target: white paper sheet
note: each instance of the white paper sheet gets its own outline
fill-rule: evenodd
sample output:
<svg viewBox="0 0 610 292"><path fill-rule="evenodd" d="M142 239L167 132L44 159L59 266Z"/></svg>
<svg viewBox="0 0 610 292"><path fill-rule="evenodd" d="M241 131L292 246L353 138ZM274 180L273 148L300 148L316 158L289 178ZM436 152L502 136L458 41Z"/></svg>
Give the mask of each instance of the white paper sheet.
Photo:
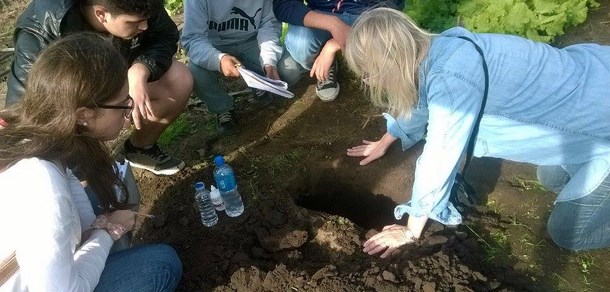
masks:
<svg viewBox="0 0 610 292"><path fill-rule="evenodd" d="M255 88L269 92L281 96L288 98L293 98L294 94L288 90L287 91L288 86L286 82L280 80L276 80L265 77L247 69L242 66L238 66L237 68L241 76L249 87Z"/></svg>

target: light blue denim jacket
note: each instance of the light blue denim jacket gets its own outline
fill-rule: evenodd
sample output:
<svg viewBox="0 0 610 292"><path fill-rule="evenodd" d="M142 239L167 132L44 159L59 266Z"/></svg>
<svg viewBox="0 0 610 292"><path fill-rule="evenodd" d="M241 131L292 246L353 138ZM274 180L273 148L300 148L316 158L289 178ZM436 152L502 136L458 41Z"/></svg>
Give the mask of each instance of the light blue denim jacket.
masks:
<svg viewBox="0 0 610 292"><path fill-rule="evenodd" d="M410 117L395 119L386 114L388 132L401 140L404 151L427 135L423 152L416 162L415 180L411 200L396 207L395 215L398 220L406 213L418 217L427 215L432 219L448 225L461 224L462 217L448 200L451 189L482 101L485 82L482 59L471 43L456 36L467 36L476 42L483 50L489 70L489 93L474 150L474 157L488 156L541 165L562 165L572 178L557 197L558 202L576 199L585 196L597 187L610 171L610 47L593 44L579 44L560 49L515 36L492 34L476 34L462 28L454 28L434 37L428 55L419 68L419 100Z"/></svg>

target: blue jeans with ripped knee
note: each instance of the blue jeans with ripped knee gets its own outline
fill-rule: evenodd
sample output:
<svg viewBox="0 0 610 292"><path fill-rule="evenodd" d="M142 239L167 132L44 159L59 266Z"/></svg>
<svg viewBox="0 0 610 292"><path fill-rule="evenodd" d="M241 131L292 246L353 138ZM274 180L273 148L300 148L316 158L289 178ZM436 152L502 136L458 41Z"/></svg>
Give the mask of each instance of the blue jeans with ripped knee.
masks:
<svg viewBox="0 0 610 292"><path fill-rule="evenodd" d="M571 250L585 250L603 248L610 246L610 175L608 175L594 190L585 196L575 199L566 201L556 202L547 223L547 228L550 235L554 242L561 247ZM548 189L559 194L566 184L570 183L570 175L560 166L539 166L537 172L539 181Z"/></svg>

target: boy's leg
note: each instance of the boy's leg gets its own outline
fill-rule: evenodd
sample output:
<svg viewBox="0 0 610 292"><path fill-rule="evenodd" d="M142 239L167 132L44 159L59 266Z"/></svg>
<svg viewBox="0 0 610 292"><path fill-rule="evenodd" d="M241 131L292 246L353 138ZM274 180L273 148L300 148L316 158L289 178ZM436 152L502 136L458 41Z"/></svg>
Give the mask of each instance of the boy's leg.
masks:
<svg viewBox="0 0 610 292"><path fill-rule="evenodd" d="M262 76L266 76L260 60L260 50L257 39L254 37L247 41L233 46L230 51L242 64L245 68L255 72ZM257 107L264 107L269 105L273 100L273 95L267 92L258 89L252 88L254 100Z"/></svg>
<svg viewBox="0 0 610 292"><path fill-rule="evenodd" d="M126 157L134 167L144 168L158 175L170 175L175 173L184 167L184 162L176 158L170 156L160 150L156 143L158 139L163 132L183 111L186 106L191 93L193 82L192 76L184 64L174 60L168 71L157 81L148 83L147 89L149 97L151 101L151 105L154 116L149 116L148 120L143 120L142 127L140 130L134 129L125 144L125 152Z"/></svg>
<svg viewBox="0 0 610 292"><path fill-rule="evenodd" d="M225 90L220 85L219 81L220 73L215 71L210 71L191 62L189 62L188 67L193 76L194 82L194 91L198 98L205 102L209 111L217 116L217 129L220 134L234 134L237 130L237 125L231 112L234 108L233 98L229 96Z"/></svg>
<svg viewBox="0 0 610 292"><path fill-rule="evenodd" d="M555 206L552 211L547 224L547 228L551 237L556 244L564 248L571 250L585 250L610 247L610 175L606 175L605 179L601 183L598 187L584 197L568 201L560 202L556 202ZM582 185L581 177L578 173L567 184ZM554 176L559 177L564 174L559 173Z"/></svg>
<svg viewBox="0 0 610 292"><path fill-rule="evenodd" d="M285 47L290 55L306 72L310 71L315 60L324 44L332 37L330 33L324 30L293 25L289 25L288 31L285 40ZM332 101L339 95L340 86L337 80L337 61L335 57L334 63L329 70L329 75L328 80L318 81L316 85L316 94L322 101ZM290 67L290 59L286 59L281 65L283 75L295 76L299 71L298 67L294 72L288 72L285 69Z"/></svg>
<svg viewBox="0 0 610 292"><path fill-rule="evenodd" d="M309 71L304 68L295 60L292 57L286 48L284 48L282 56L278 62L277 66L280 77L283 81L287 82L289 86L292 86L298 82L303 76L309 72Z"/></svg>
<svg viewBox="0 0 610 292"><path fill-rule="evenodd" d="M286 49L292 58L303 68L309 71L313 64L323 45L331 38L331 34L324 30L323 30L296 25L289 25L284 44Z"/></svg>

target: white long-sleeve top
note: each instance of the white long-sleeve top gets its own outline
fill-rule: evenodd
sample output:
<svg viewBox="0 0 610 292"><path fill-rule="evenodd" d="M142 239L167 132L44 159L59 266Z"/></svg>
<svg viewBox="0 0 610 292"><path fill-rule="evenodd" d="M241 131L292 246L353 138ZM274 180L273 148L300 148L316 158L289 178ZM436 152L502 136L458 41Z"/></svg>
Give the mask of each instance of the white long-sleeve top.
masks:
<svg viewBox="0 0 610 292"><path fill-rule="evenodd" d="M222 52L214 46L233 45L238 45L256 36L260 51L261 66L270 65L275 66L282 54L282 48L280 44L281 24L275 17L272 7L272 0L251 0L247 1L233 0L186 0L185 7L184 26L181 41L188 53L189 61L208 70L219 71L219 63Z"/></svg>
<svg viewBox="0 0 610 292"><path fill-rule="evenodd" d="M54 163L36 158L30 158L21 160L0 174L0 230L1 234L0 247L0 259L5 259L15 250L20 270L1 287L0 291L93 291L104 268L113 240L107 232L102 230L94 230L86 241L81 243L81 233L90 227L95 218L89 199L79 181L70 170L60 168Z"/></svg>

